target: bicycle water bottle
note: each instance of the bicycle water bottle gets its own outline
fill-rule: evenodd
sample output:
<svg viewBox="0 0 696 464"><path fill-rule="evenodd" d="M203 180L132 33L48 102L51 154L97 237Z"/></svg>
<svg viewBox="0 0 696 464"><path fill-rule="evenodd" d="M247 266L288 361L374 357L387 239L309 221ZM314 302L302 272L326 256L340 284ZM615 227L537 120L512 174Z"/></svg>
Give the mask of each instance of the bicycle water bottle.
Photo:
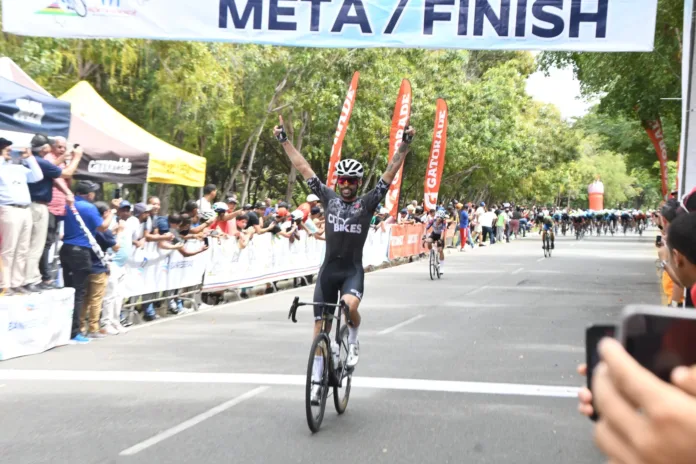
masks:
<svg viewBox="0 0 696 464"><path fill-rule="evenodd" d="M332 358L333 368L338 370L340 360L339 351L339 344L334 341L331 342Z"/></svg>

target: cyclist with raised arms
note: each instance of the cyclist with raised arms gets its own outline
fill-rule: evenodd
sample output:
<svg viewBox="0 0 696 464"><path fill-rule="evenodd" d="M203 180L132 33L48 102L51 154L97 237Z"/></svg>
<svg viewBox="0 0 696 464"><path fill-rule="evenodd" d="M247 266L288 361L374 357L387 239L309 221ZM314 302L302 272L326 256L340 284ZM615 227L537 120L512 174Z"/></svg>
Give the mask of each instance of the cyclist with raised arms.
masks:
<svg viewBox="0 0 696 464"><path fill-rule="evenodd" d="M281 115L279 126L274 127L274 135L282 145L291 162L306 181L313 193L318 196L325 212L326 222L326 251L324 261L318 275L314 296L314 302L337 304L339 291L342 299L348 307L350 318L348 342L349 346L346 364L350 369L357 365L359 357L358 329L362 319L357 309L363 296L364 274L362 257L372 215L387 193L390 185L401 167L409 150L415 131L410 125L403 133L403 141L373 190L362 196L356 196L365 172L360 162L350 159L344 159L337 163L335 173L338 179L336 192L322 183L304 157L288 140ZM314 307L315 324L313 338L317 336L321 330L324 307L320 304ZM315 356L313 371L315 379L320 379L323 371L323 357ZM318 404L322 392L320 385L314 385L312 395L312 403ZM328 331L332 324L327 323Z"/></svg>
<svg viewBox="0 0 696 464"><path fill-rule="evenodd" d="M440 257L439 270L440 274L444 274L443 270L443 266L445 258L444 253L444 234L447 228L446 213L443 209L436 213L435 219L429 222L426 227L426 235L428 230L432 228L432 232L427 237L427 245L429 250L432 250L433 242L437 242L439 251L439 259Z"/></svg>

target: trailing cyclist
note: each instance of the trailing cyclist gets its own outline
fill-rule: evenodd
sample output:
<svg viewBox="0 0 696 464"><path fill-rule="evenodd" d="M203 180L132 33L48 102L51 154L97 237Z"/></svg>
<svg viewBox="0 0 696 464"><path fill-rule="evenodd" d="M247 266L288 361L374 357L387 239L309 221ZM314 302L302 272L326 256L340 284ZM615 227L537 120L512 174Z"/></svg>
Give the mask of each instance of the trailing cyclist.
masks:
<svg viewBox="0 0 696 464"><path fill-rule="evenodd" d="M555 235L553 230L554 226L554 220L552 216L548 212L543 216L542 221L542 249L546 249L545 246L545 242L546 234L550 233L551 247L552 250L555 249Z"/></svg>
<svg viewBox="0 0 696 464"><path fill-rule="evenodd" d="M280 116L280 125L274 128L274 136L282 145L291 162L306 181L313 193L318 196L325 212L326 222L326 254L318 276L313 299L318 303L314 308L315 323L313 339L320 333L325 309L323 303L337 303L339 293L342 301L348 306L350 318L348 341L349 345L346 365L353 369L359 361L358 329L362 320L358 308L363 297L364 283L364 271L362 262L363 250L373 213L387 194L389 187L402 165L409 150L415 131L409 126L404 132L403 141L373 190L362 196L357 196L364 174L363 166L356 160L344 159L337 163L335 173L337 177L337 192L322 183L301 153L289 141ZM314 361L313 374L314 380L321 380L324 357L316 355ZM318 404L322 396L321 385L313 385L312 404Z"/></svg>
<svg viewBox="0 0 696 464"><path fill-rule="evenodd" d="M445 258L444 253L444 234L447 228L446 215L445 210L441 210L436 213L436 218L430 221L426 227L426 235L427 235L426 242L429 250L432 250L433 242L437 242L437 246L439 251L439 273L444 275L443 268ZM427 232L432 226L432 231L428 236Z"/></svg>

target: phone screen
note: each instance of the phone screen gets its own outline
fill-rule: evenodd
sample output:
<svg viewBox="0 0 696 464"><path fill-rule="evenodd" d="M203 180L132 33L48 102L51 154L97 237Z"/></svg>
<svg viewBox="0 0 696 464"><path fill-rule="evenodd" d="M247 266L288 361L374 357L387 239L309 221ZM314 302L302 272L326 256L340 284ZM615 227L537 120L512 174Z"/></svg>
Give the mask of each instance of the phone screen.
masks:
<svg viewBox="0 0 696 464"><path fill-rule="evenodd" d="M587 385L588 389L592 390L592 378L593 372L599 363L600 359L598 351L598 345L601 340L606 337L614 338L616 335L616 327L611 325L594 325L586 328L585 344L586 342ZM596 421L599 417L596 412L590 419Z"/></svg>
<svg viewBox="0 0 696 464"><path fill-rule="evenodd" d="M624 322L624 344L627 351L643 366L664 381L669 382L672 370L679 366L690 366L696 363L696 320L684 318L646 314L632 314Z"/></svg>
<svg viewBox="0 0 696 464"><path fill-rule="evenodd" d="M205 237L204 239L204 243L207 248L209 245L209 237Z"/></svg>
<svg viewBox="0 0 696 464"><path fill-rule="evenodd" d="M616 327L611 325L594 325L586 328L586 352L587 374L587 385L589 389L591 389L592 381L592 374L600 360L598 350L598 345L601 340L606 337L614 338L616 335Z"/></svg>

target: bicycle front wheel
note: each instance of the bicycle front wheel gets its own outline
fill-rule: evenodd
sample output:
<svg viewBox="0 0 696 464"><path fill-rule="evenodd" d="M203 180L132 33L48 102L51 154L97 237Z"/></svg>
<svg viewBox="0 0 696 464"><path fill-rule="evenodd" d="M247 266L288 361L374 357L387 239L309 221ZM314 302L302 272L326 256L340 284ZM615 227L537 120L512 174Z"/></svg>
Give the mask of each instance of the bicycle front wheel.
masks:
<svg viewBox="0 0 696 464"><path fill-rule="evenodd" d="M328 392L329 369L330 357L330 345L328 336L325 334L319 334L315 339L311 347L307 370L306 385L306 414L308 425L312 433L316 433L319 429L323 420ZM314 380L313 376L315 357L321 358L320 362L323 367L320 380ZM315 386L319 386L321 390L318 404L312 404L313 391Z"/></svg>
<svg viewBox="0 0 696 464"><path fill-rule="evenodd" d="M430 255L429 268L430 276L431 280L434 280L437 272L436 267L436 263L435 254L433 250L431 250Z"/></svg>
<svg viewBox="0 0 696 464"><path fill-rule="evenodd" d="M349 371L346 365L348 353L348 327L345 325L341 327L339 335L340 340L339 345L339 360L340 358L339 369L335 372L341 386L342 387L334 386L333 391L334 404L336 410L339 415L344 413L348 404L352 380L352 371Z"/></svg>

